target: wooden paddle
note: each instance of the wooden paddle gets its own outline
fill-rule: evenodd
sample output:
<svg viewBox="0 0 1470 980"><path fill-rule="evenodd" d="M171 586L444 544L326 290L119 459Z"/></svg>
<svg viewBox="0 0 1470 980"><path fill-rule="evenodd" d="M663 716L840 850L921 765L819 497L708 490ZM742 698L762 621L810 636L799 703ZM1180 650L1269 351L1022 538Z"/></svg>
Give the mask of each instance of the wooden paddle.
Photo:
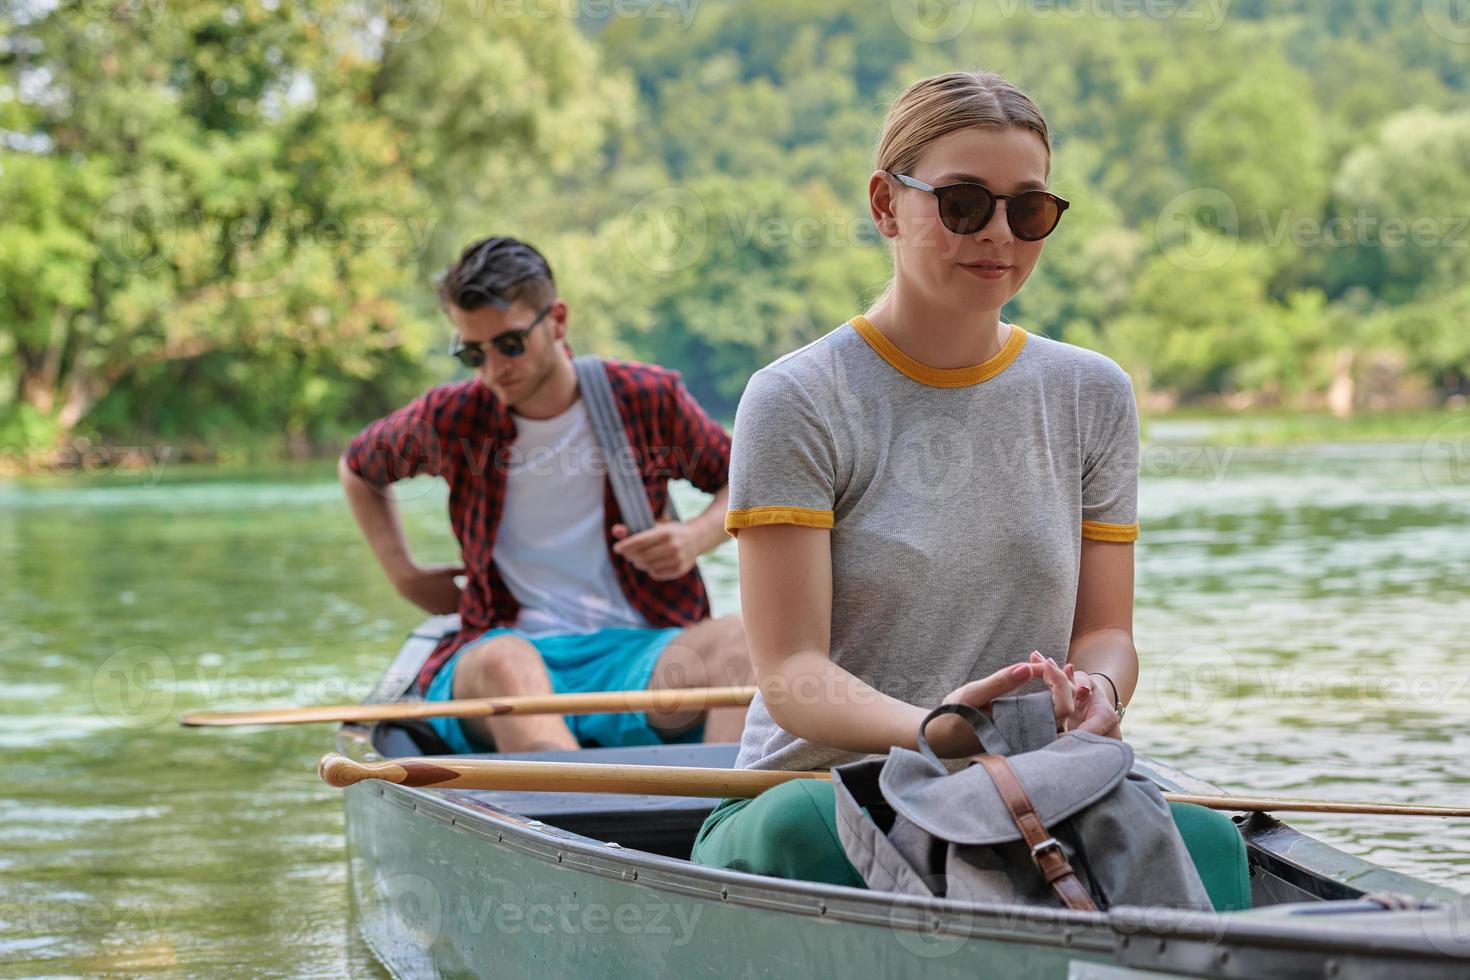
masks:
<svg viewBox="0 0 1470 980"><path fill-rule="evenodd" d="M755 693L754 687L720 687L541 695L425 702L403 702L266 709L230 712L191 712L180 717L180 725L218 727L248 725L295 724L330 722L359 722L436 717L475 717L501 715L618 713L655 710L661 712L748 705Z"/></svg>
<svg viewBox="0 0 1470 980"><path fill-rule="evenodd" d="M748 798L792 779L830 780L830 771L805 772L509 760L464 759L456 761L454 757L404 758L373 764L358 763L334 752L322 757L317 771L323 780L339 789L371 778L409 786L447 789L593 793ZM1438 806L1335 801L1259 796L1207 795L1164 792L1163 797L1170 802L1192 803L1218 810L1304 812L1470 817L1470 808Z"/></svg>

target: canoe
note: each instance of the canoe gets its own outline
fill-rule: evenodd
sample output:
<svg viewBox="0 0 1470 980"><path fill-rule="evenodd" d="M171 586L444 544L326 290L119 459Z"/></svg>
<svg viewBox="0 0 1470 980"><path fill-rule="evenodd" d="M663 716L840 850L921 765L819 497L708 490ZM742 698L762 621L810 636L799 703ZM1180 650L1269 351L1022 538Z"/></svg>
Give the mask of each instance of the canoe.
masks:
<svg viewBox="0 0 1470 980"><path fill-rule="evenodd" d="M1254 909L1225 915L1123 907L1099 913L925 899L699 867L686 860L694 835L714 802L708 799L421 789L368 780L344 789L345 829L354 919L372 952L394 976L604 977L791 976L970 978L981 976L1040 978L1205 977L1470 978L1470 900L1456 892L1352 857L1261 813L1236 818L1250 859ZM727 767L734 763L735 745L691 745L496 756L508 758ZM360 762L428 753L435 747L418 722L341 726L336 750ZM454 617L435 617L413 632L368 701L400 700L438 639L456 626ZM1156 760L1140 758L1136 768L1168 790L1217 794L1220 789ZM1407 897L1393 910L1365 896L1391 893Z"/></svg>

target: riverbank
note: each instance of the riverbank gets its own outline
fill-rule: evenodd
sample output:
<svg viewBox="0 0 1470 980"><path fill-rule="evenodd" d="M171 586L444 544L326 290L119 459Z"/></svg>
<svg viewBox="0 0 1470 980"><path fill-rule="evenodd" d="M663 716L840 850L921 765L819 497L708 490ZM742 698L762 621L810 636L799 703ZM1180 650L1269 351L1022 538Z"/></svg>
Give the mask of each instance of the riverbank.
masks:
<svg viewBox="0 0 1470 980"><path fill-rule="evenodd" d="M1444 438L1459 441L1470 437L1470 405L1429 410L1365 413L1342 419L1323 412L1245 412L1237 413L1178 411L1162 415L1145 415L1141 420L1141 435L1145 445L1250 446L1270 447L1331 443L1413 442ZM197 467L239 472L254 468L327 462L336 458L346 441L310 445L294 439L266 437L225 445L174 442L140 435L135 439L113 443L96 442L84 437L69 438L54 446L0 447L0 479L70 477L117 472L131 474L149 486L161 481L165 473L185 466L190 473ZM722 420L728 429L734 420Z"/></svg>

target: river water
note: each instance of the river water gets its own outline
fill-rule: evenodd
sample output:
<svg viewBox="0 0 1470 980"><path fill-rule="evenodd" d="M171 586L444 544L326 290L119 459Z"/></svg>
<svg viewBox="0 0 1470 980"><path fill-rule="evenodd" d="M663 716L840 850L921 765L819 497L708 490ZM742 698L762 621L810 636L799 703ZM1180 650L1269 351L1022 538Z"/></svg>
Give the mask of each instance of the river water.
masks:
<svg viewBox="0 0 1470 980"><path fill-rule="evenodd" d="M354 934L348 911L340 800L312 771L332 739L326 727L184 731L174 721L183 710L348 701L366 693L419 615L387 586L351 522L329 465L249 470L169 468L156 472L39 477L0 485L0 653L4 790L0 797L0 972L29 975L383 976ZM1135 630L1146 677L1129 713L1128 737L1140 748L1233 790L1363 799L1470 804L1470 469L1434 438L1422 443L1250 450L1156 442L1144 453ZM1445 823L1432 818L1298 817L1292 823L1364 858L1470 892L1470 822ZM441 487L419 480L399 487L406 527L421 559L454 560ZM733 543L704 560L717 614L738 608ZM699 507L698 495L684 487L681 512Z"/></svg>

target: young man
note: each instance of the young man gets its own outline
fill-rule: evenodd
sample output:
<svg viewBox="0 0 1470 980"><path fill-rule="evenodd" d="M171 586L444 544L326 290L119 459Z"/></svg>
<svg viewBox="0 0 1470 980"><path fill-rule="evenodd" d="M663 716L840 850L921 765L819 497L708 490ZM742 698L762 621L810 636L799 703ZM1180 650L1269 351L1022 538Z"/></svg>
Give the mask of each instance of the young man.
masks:
<svg viewBox="0 0 1470 980"><path fill-rule="evenodd" d="M426 699L749 684L752 676L740 617L713 618L695 559L723 541L730 440L724 429L706 415L673 372L650 365L607 360L608 379L654 515L667 515L669 478L684 478L715 497L704 512L686 521L660 520L654 528L631 535L620 514L565 340L569 315L545 258L527 243L497 236L472 243L442 277L439 297L458 334L451 351L477 374L473 379L437 387L361 432L340 460L339 472L354 514L382 567L402 595L433 614L459 612L462 628L433 651L418 679ZM739 741L745 708L708 711L432 720L436 731L458 752L551 750L695 740ZM409 554L387 483L421 474L440 476L450 485L449 513L465 566L418 566Z"/></svg>

